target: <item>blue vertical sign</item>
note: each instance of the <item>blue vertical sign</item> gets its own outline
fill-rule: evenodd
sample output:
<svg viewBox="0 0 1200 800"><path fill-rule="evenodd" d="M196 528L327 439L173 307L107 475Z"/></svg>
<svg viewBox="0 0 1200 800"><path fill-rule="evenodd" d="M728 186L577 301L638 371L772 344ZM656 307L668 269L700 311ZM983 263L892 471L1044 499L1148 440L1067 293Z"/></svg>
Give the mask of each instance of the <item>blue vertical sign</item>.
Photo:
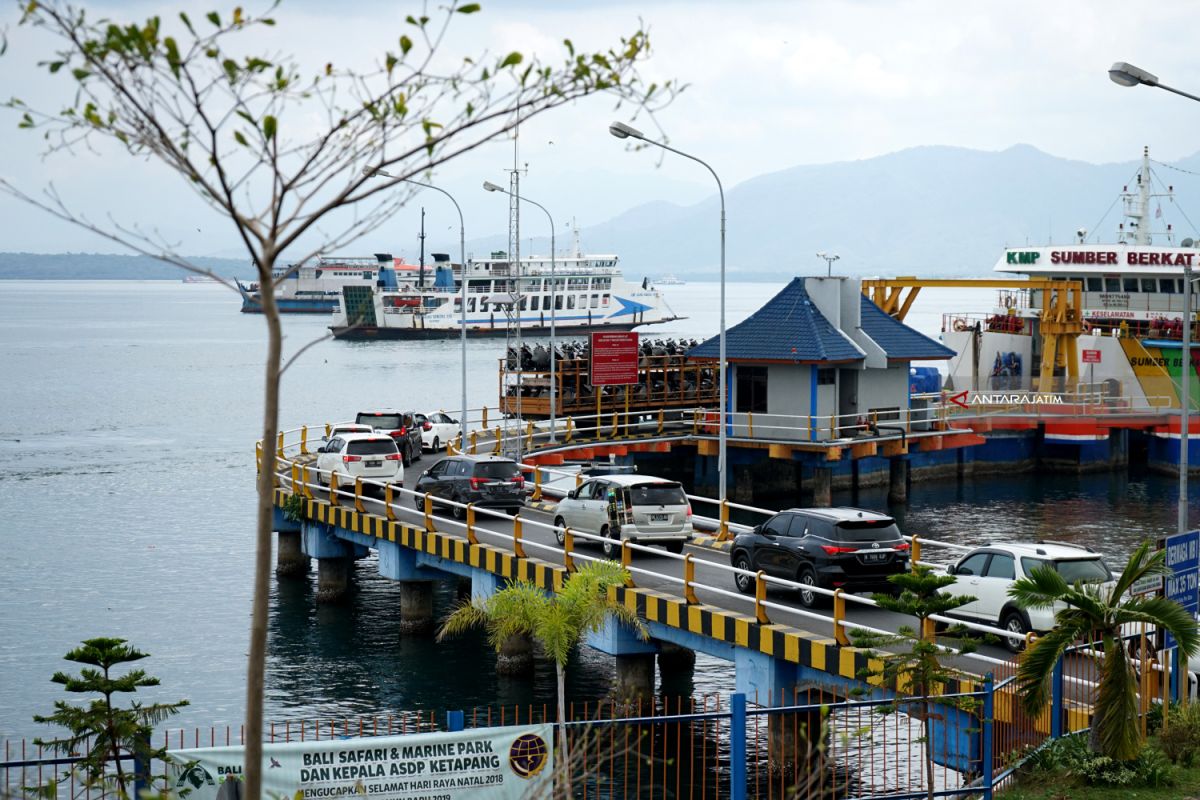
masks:
<svg viewBox="0 0 1200 800"><path fill-rule="evenodd" d="M1200 538L1200 531L1192 531L1167 537L1165 541L1166 565L1170 572L1165 578L1164 597L1178 603L1194 617L1200 609ZM1168 632L1165 640L1167 649L1173 648L1176 643L1174 637Z"/></svg>

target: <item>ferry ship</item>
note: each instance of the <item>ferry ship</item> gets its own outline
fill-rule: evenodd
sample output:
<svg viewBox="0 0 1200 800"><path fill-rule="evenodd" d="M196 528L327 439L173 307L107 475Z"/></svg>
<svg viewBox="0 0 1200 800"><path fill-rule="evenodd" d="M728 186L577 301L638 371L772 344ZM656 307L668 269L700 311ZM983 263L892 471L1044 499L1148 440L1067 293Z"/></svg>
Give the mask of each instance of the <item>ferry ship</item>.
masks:
<svg viewBox="0 0 1200 800"><path fill-rule="evenodd" d="M489 258L469 260L465 272L467 282L465 323L469 336L502 336L508 334L510 324L519 325L523 335L550 335L552 309L556 335L574 335L597 331L619 331L678 319L659 291L645 279L639 286L626 283L616 255L584 255L577 244L572 255L554 258L553 268L549 256L522 257L516 265L504 251L491 253ZM433 282L423 286L411 273L383 277L376 285L343 286L331 327L334 338L359 340L448 338L460 336L463 323L462 298L463 266L451 264L446 254L434 254Z"/></svg>
<svg viewBox="0 0 1200 800"><path fill-rule="evenodd" d="M298 266L292 265L276 269L272 276L276 286L276 303L281 313L300 313L327 314L333 312L344 287L373 287L380 278L381 272L406 266L400 259L394 259L387 253L371 258L319 258L315 263ZM260 285L256 282L245 285L238 281L237 286L242 298L241 312L246 313L262 313Z"/></svg>
<svg viewBox="0 0 1200 800"><path fill-rule="evenodd" d="M1155 192L1147 147L1132 185L1121 191L1124 219L1117 227L1115 241L1109 244L1089 243L1087 230L1079 230L1073 244L1008 248L994 266L995 277L1014 276L1013 288L999 290L999 305L988 315L950 314L943 318L943 342L960 354L950 362L949 390L991 391L1086 392L1121 398L1131 408L1180 408L1180 385L1185 378L1190 381L1193 406L1200 397L1197 350L1184 359L1181 341L1185 320L1192 318L1192 342L1196 342L1195 314L1187 314L1184 304L1184 280L1193 267L1200 267L1200 242L1188 237L1178 241L1171 224L1154 231L1164 206L1174 202L1172 186ZM1048 305L1050 289L1021 288L1022 278L1080 282L1080 333L1064 347L1048 348L1043 314Z"/></svg>

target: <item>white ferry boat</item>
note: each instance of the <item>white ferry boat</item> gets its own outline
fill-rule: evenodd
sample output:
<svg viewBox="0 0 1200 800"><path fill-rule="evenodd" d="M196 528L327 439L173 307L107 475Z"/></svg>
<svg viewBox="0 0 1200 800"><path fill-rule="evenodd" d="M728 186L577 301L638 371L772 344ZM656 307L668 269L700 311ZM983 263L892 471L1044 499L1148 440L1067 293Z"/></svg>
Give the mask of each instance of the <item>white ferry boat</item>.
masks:
<svg viewBox="0 0 1200 800"><path fill-rule="evenodd" d="M281 313L331 313L335 308L343 288L347 286L373 287L385 271L408 268L400 259L394 259L388 254L380 254L372 258L321 257L315 263L298 266L292 265L278 268L272 273L276 287L276 303ZM245 285L238 281L237 286L243 301L241 311L245 313L262 313L260 289L258 282Z"/></svg>
<svg viewBox="0 0 1200 800"><path fill-rule="evenodd" d="M1135 408L1180 407L1179 388L1183 379L1191 380L1193 402L1200 397L1197 351L1183 358L1181 338L1187 314L1184 303L1185 268L1200 268L1200 243L1191 237L1176 241L1176 231L1162 219L1163 209L1175 203L1171 185L1155 191L1147 148L1133 182L1121 191L1124 220L1118 224L1113 244L1090 243L1087 231L1080 229L1073 244L1008 248L993 268L997 278L1012 275L1014 288L999 290L999 304L989 315L947 314L943 320L943 342L960 354L951 362L948 389L977 391L1016 390L1048 392L1100 391L1121 397ZM1073 280L1082 283L1081 304L1082 332L1056 349L1047 345L1042 314L1047 305L1042 289L1020 288L1021 279ZM1198 332L1193 320L1193 343ZM1038 369L1048 358L1047 370Z"/></svg>
<svg viewBox="0 0 1200 800"><path fill-rule="evenodd" d="M680 279L673 274L667 274L660 277L653 282L657 285L686 285L686 281Z"/></svg>
<svg viewBox="0 0 1200 800"><path fill-rule="evenodd" d="M469 261L466 268L467 291L465 323L469 336L507 335L511 318L525 335L549 335L553 310L555 332L565 336L605 330L627 330L643 325L662 323L678 319L659 291L646 280L639 286L626 283L615 255L582 255L577 244L573 255L554 258L553 270L549 256L522 257L517 265L503 252L493 252L489 258ZM357 340L443 338L459 336L463 323L461 283L464 271L444 254L436 254L432 283L422 286L411 273L396 276L396 283L381 279L380 285L344 286L335 310L331 330L336 338Z"/></svg>

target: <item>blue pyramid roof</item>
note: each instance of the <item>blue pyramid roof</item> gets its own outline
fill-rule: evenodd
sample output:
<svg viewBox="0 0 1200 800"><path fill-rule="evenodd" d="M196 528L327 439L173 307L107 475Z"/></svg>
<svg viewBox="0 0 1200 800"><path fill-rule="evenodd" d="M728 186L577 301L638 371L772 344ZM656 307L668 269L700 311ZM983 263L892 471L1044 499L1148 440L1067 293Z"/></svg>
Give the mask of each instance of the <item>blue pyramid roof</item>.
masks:
<svg viewBox="0 0 1200 800"><path fill-rule="evenodd" d="M863 295L861 302L861 325L866 334L885 351L889 360L919 360L948 359L955 355L954 351L893 318L870 300L867 296Z"/></svg>
<svg viewBox="0 0 1200 800"><path fill-rule="evenodd" d="M845 362L862 360L865 356L849 339L821 314L808 295L802 278L795 278L751 317L726 331L726 356L728 361ZM713 337L689 351L688 357L719 358L719 337Z"/></svg>

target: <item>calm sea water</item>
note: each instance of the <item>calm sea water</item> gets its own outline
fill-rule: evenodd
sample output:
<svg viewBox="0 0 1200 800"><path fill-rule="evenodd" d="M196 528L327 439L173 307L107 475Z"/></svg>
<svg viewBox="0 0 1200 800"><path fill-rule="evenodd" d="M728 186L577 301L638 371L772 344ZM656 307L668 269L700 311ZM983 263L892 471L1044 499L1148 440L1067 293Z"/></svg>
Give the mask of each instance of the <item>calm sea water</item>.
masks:
<svg viewBox="0 0 1200 800"><path fill-rule="evenodd" d="M123 636L153 655L142 665L163 682L151 698L191 700L183 725L241 723L253 552L253 444L260 428L264 330L261 318L239 314L237 298L221 286L167 282L0 282L0 463L0 530L4 551L0 598L0 738L37 734L32 714L48 712L62 693L49 679L66 651L86 637ZM551 702L553 673L542 665L533 683L498 678L486 667L492 659L481 637L467 637L439 645L398 635L398 590L367 562L358 565L359 592L348 607L317 607L312 585L291 583L272 588L267 719L281 720L420 709ZM1119 561L1139 540L1173 530L1177 482L1150 474L989 478L984 482L919 484L902 516L906 529L963 541L1015 536L1085 541ZM459 343L358 343L326 341L309 350L284 376L281 426L345 419L359 408L377 405L456 410L459 406ZM666 289L673 308L688 318L647 334L707 337L718 331L717 285L693 284ZM909 322L935 335L943 312L984 311L992 297L950 290L924 293ZM469 405L496 404L499 340L469 342ZM579 701L603 696L613 675L612 660L584 649L569 670L569 693ZM768 299L781 285L729 284L727 325L733 326ZM700 657L695 678L696 693L730 691L734 675L729 664ZM326 317L292 317L285 321L287 354L323 333ZM864 491L854 501L869 507L885 507L883 492ZM447 588L436 597L440 613L455 599Z"/></svg>

